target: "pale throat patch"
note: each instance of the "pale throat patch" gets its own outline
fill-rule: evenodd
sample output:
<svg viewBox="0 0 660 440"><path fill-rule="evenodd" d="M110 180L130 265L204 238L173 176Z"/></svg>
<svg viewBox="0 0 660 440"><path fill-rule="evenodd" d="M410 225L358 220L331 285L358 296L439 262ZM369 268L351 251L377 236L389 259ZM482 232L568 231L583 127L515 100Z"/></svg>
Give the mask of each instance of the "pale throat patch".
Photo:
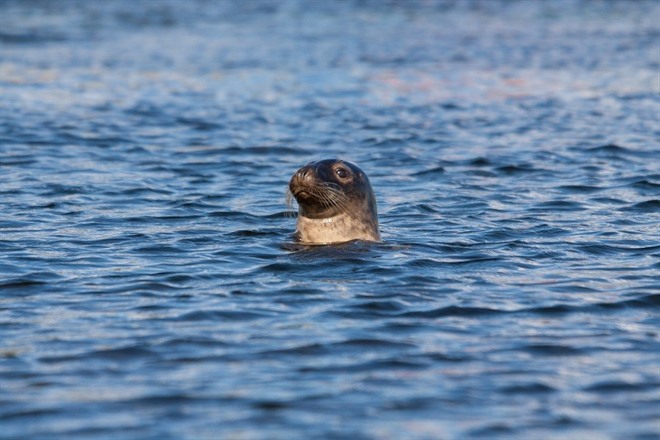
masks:
<svg viewBox="0 0 660 440"><path fill-rule="evenodd" d="M353 217L346 213L343 213L336 216L322 219L312 219L299 215L296 229L300 242L311 244L322 244L339 243L358 239L362 240L379 241L380 237L376 227L375 229L363 221Z"/></svg>

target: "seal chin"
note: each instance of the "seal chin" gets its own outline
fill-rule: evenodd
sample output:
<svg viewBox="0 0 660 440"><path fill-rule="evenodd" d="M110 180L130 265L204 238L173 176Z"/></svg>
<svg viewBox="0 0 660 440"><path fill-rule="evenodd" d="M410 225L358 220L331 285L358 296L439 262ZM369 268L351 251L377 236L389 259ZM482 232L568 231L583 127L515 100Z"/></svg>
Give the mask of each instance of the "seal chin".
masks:
<svg viewBox="0 0 660 440"><path fill-rule="evenodd" d="M311 198L312 196L309 192L303 189L297 189L294 191L292 191L292 195L298 200L303 198L303 200Z"/></svg>
<svg viewBox="0 0 660 440"><path fill-rule="evenodd" d="M303 188L295 188L290 191L292 195L296 200L300 206L310 204L314 202L315 197L311 191L311 190Z"/></svg>

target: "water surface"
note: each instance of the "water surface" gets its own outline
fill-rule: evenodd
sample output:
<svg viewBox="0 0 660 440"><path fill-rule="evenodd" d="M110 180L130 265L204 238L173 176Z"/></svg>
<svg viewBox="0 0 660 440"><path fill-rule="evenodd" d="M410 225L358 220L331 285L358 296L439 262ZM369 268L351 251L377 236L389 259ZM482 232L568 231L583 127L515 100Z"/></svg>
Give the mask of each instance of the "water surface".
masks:
<svg viewBox="0 0 660 440"><path fill-rule="evenodd" d="M0 1L0 427L3 439L286 439L297 438L405 439L657 439L660 435L660 319L660 125L660 6L659 2L533 1L390 2L30 1ZM295 219L285 204L285 188L292 173L305 162L330 157L350 159L368 173L377 195L384 243L302 248L290 245Z"/></svg>

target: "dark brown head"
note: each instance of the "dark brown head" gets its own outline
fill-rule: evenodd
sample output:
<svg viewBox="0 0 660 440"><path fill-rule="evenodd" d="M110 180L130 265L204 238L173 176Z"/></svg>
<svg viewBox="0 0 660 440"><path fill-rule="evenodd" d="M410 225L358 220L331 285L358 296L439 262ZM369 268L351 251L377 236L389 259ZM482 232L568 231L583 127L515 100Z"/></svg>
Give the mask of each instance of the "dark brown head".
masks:
<svg viewBox="0 0 660 440"><path fill-rule="evenodd" d="M377 217L375 197L369 181L365 173L358 167L350 162L334 159L327 159L307 164L298 170L292 177L289 184L289 190L300 206L299 214L309 218L329 218L349 210L363 211L366 207L371 217Z"/></svg>

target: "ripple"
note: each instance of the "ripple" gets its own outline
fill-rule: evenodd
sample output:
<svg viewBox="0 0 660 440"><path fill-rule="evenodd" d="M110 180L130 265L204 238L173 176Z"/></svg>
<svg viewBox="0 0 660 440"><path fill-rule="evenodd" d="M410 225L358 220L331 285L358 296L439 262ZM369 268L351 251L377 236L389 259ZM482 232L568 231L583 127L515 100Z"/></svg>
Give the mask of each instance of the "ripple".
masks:
<svg viewBox="0 0 660 440"><path fill-rule="evenodd" d="M507 394L530 394L535 395L547 393L551 393L557 391L557 389L544 383L533 382L522 384L502 387L500 391Z"/></svg>
<svg viewBox="0 0 660 440"><path fill-rule="evenodd" d="M634 204L627 207L620 208L621 211L628 212L633 212L656 213L660 213L660 199L653 199Z"/></svg>
<svg viewBox="0 0 660 440"><path fill-rule="evenodd" d="M584 351L571 346L550 344L533 344L522 348L522 350L526 351L534 355L551 356L559 356L578 355L583 353Z"/></svg>
<svg viewBox="0 0 660 440"><path fill-rule="evenodd" d="M196 311L185 313L173 319L177 321L223 321L227 320L240 321L245 321L259 319L271 316L271 313L248 311L243 311L239 310L235 311L231 310L205 310L203 311Z"/></svg>
<svg viewBox="0 0 660 440"><path fill-rule="evenodd" d="M502 313L508 313L504 311L494 309L474 307L463 307L451 305L451 306L442 307L431 310L406 312L398 315L402 317L417 318L437 318L457 316L460 317L486 316L495 315Z"/></svg>
<svg viewBox="0 0 660 440"><path fill-rule="evenodd" d="M660 386L660 383L632 383L621 381L603 381L591 385L584 388L584 391L602 393L631 392L656 389Z"/></svg>

